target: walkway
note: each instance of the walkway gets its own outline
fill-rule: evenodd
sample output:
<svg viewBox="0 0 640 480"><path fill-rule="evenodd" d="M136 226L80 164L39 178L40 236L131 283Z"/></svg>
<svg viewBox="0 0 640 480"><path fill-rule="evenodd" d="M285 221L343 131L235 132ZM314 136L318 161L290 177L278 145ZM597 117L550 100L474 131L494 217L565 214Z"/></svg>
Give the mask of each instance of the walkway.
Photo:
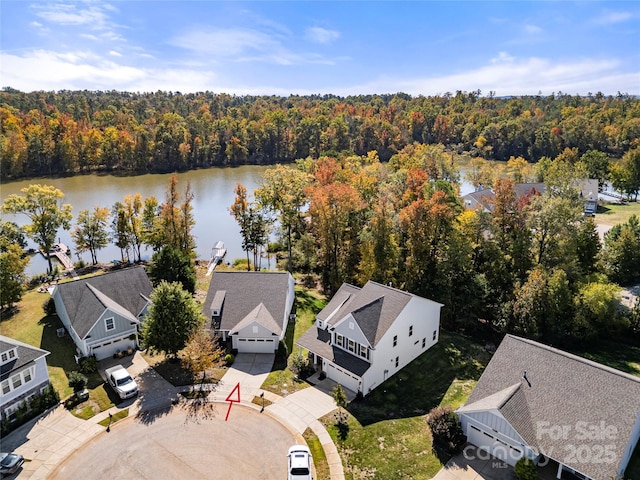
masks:
<svg viewBox="0 0 640 480"><path fill-rule="evenodd" d="M78 448L106 430L98 422L128 407L130 416L138 415L145 421L145 416L154 417L159 409L169 407L180 401L179 393L188 387L174 387L155 372L138 352L134 356L118 359L136 378L140 392L137 398L125 401L107 411L103 412L86 421L74 417L62 406L56 407L38 419L28 423L2 439L2 449L20 453L27 459L18 479L44 480L68 456ZM344 470L336 447L328 433L317 419L335 409L335 404L329 395L316 388L308 388L284 397L259 389L273 363L273 355L251 354L239 354L233 367L229 368L218 387L209 398L216 402L227 404L224 400L239 382L241 393L241 404L250 408L261 410L252 400L264 392L264 398L273 403L263 411L300 436L309 426L317 436L324 449L330 469L331 480L344 480ZM102 369L107 368L113 362L103 362Z"/></svg>

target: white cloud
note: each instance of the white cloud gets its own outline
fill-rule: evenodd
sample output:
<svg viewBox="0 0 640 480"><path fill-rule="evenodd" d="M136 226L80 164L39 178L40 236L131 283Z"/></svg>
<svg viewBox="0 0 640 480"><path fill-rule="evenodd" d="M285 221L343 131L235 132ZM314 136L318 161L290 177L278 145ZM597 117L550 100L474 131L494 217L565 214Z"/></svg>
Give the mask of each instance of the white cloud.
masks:
<svg viewBox="0 0 640 480"><path fill-rule="evenodd" d="M36 4L32 5L36 15L47 22L65 25L88 25L99 28L107 22L107 17L100 6L95 4L89 5L88 8L81 8L78 4L72 3L44 3L42 4Z"/></svg>
<svg viewBox="0 0 640 480"><path fill-rule="evenodd" d="M619 23L624 22L633 18L634 16L631 12L616 12L608 11L605 12L597 18L593 20L594 23L602 25L610 25Z"/></svg>
<svg viewBox="0 0 640 480"><path fill-rule="evenodd" d="M498 63L511 62L516 59L510 55L506 52L503 51L499 52L498 56L490 59L491 64L492 63Z"/></svg>
<svg viewBox="0 0 640 480"><path fill-rule="evenodd" d="M108 52L110 56L118 57L122 57L122 55L121 53L114 50L112 50Z"/></svg>
<svg viewBox="0 0 640 480"><path fill-rule="evenodd" d="M528 24L523 27L524 32L530 35L536 35L542 33L543 31L541 27L534 25Z"/></svg>
<svg viewBox="0 0 640 480"><path fill-rule="evenodd" d="M308 40L315 43L323 44L327 44L332 42L336 40L340 37L340 33L336 31L323 28L319 27L310 27L306 29L305 35Z"/></svg>
<svg viewBox="0 0 640 480"><path fill-rule="evenodd" d="M34 27L39 28L43 27L44 26L40 23L36 21L32 21L31 23L30 21L30 25Z"/></svg>

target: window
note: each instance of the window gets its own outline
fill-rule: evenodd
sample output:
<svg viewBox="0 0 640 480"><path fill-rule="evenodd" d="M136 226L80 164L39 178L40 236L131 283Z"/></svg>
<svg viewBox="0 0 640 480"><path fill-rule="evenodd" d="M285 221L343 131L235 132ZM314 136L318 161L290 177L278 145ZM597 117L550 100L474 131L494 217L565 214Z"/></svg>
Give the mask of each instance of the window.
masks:
<svg viewBox="0 0 640 480"><path fill-rule="evenodd" d="M15 348L4 352L3 351L0 357L2 365L3 364L17 357Z"/></svg>
<svg viewBox="0 0 640 480"><path fill-rule="evenodd" d="M343 336L339 334L336 334L336 344L340 346L343 346Z"/></svg>
<svg viewBox="0 0 640 480"><path fill-rule="evenodd" d="M395 367L397 368L399 365L399 357L396 357L395 360Z"/></svg>
<svg viewBox="0 0 640 480"><path fill-rule="evenodd" d="M426 345L426 338L423 338L422 341L422 348L424 349Z"/></svg>
<svg viewBox="0 0 640 480"><path fill-rule="evenodd" d="M360 351L359 352L360 356L368 360L369 358L369 350L366 346L362 345L360 345L359 348Z"/></svg>
<svg viewBox="0 0 640 480"><path fill-rule="evenodd" d="M353 340L349 339L348 342L348 350L351 352L355 352L355 344Z"/></svg>
<svg viewBox="0 0 640 480"><path fill-rule="evenodd" d="M31 369L28 369L23 372L24 383L27 383L31 381L32 380Z"/></svg>
<svg viewBox="0 0 640 480"><path fill-rule="evenodd" d="M107 331L115 329L115 327L114 318L107 318L106 320L105 318L105 323L106 329Z"/></svg>
<svg viewBox="0 0 640 480"><path fill-rule="evenodd" d="M12 388L15 389L21 386L22 384L22 379L20 374L18 374L13 376L12 375L11 380Z"/></svg>
<svg viewBox="0 0 640 480"><path fill-rule="evenodd" d="M409 328L409 336L412 336L413 334L413 326L412 324Z"/></svg>
<svg viewBox="0 0 640 480"><path fill-rule="evenodd" d="M393 347L396 347L397 345L397 336L396 334L393 338Z"/></svg>
<svg viewBox="0 0 640 480"><path fill-rule="evenodd" d="M433 341L435 341L437 336L437 330L435 331L433 331Z"/></svg>
<svg viewBox="0 0 640 480"><path fill-rule="evenodd" d="M1 385L2 393L5 394L9 393L11 389L8 380L3 380L5 381L2 381L0 385Z"/></svg>

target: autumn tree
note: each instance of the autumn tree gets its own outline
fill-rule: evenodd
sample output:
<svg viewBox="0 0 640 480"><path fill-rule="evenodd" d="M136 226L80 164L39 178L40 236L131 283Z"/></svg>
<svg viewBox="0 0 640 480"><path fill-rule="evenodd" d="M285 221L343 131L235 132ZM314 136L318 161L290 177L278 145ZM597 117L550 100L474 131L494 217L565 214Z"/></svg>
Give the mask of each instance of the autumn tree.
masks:
<svg viewBox="0 0 640 480"><path fill-rule="evenodd" d="M258 203L249 201L246 188L242 184L238 182L235 190L236 196L233 203L230 208L230 213L236 220L240 227L240 231L242 238L242 249L247 253L247 269L251 270L251 263L249 259L249 252L253 253L253 263L255 271L259 271L260 267L260 252L262 247L267 244L268 236L268 225L265 213Z"/></svg>
<svg viewBox="0 0 640 480"><path fill-rule="evenodd" d="M112 230L112 237L116 246L120 249L122 261L130 262L131 238L130 227L125 206L120 202L116 202L112 208L111 214L112 222L111 226Z"/></svg>
<svg viewBox="0 0 640 480"><path fill-rule="evenodd" d="M96 206L92 212L85 210L80 211L78 215L77 223L71 234L78 252L83 253L87 251L91 253L92 264L97 264L97 250L104 248L108 245L109 239L108 227L109 221L109 209Z"/></svg>
<svg viewBox="0 0 640 480"><path fill-rule="evenodd" d="M206 377L206 372L214 367L217 360L223 355L224 351L218 344L218 338L213 338L209 332L203 329L197 329L191 332L184 348L180 353L181 362L184 368L191 372L194 378L201 374L200 389L202 390Z"/></svg>
<svg viewBox="0 0 640 480"><path fill-rule="evenodd" d="M71 212L72 208L70 204L62 204L63 192L52 186L35 184L21 189L23 195L13 194L5 199L2 210L8 213L24 213L32 222L24 227L28 236L33 239L47 258L49 272L53 271L50 252L56 240L57 233L60 228L69 229L72 216Z"/></svg>
<svg viewBox="0 0 640 480"><path fill-rule="evenodd" d="M154 289L151 296L151 304L148 315L143 324L141 333L144 345L149 349L161 352L174 357L185 347L191 333L203 326L205 321L200 304L192 297L190 293L183 289L180 283L161 281Z"/></svg>

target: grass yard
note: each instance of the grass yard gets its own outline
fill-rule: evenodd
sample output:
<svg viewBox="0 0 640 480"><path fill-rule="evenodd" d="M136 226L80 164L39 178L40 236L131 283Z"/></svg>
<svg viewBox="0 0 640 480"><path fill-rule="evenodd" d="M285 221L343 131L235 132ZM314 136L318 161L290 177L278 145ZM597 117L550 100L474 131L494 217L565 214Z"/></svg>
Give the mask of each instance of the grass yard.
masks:
<svg viewBox="0 0 640 480"><path fill-rule="evenodd" d="M450 405L456 407L464 403L489 360L491 355L484 350L483 346L466 337L457 334L441 331L439 342L400 372L378 387L363 400L352 402L347 408L350 414L348 435L342 441L332 413L324 418L323 422L336 443L345 467L346 479L392 478L431 479L449 458L440 458L432 448L429 430L423 416L434 407L441 405Z"/></svg>
<svg viewBox="0 0 640 480"><path fill-rule="evenodd" d="M316 470L316 475L314 478L317 480L330 480L330 471L326 456L323 448L318 437L313 432L310 428L307 428L303 434L303 436L309 448L313 458L313 462Z"/></svg>
<svg viewBox="0 0 640 480"><path fill-rule="evenodd" d="M289 322L284 341L288 355L286 359L282 355L277 355L273 368L261 388L281 395L291 393L310 386L307 382L297 379L294 374L288 367L292 362L294 355L298 354L295 342L306 330L312 326L315 320L315 315L326 305L326 301L322 295L317 292L296 285L295 293L296 297L296 318L295 322Z"/></svg>
<svg viewBox="0 0 640 480"><path fill-rule="evenodd" d="M580 349L575 349L569 350L574 354L636 376L640 378L640 347L632 346L609 340L601 340L596 345L590 346L588 350Z"/></svg>
<svg viewBox="0 0 640 480"><path fill-rule="evenodd" d="M640 218L640 203L634 203L630 202L625 204L615 203L606 203L598 205L598 209L595 219L596 224L613 225L624 223L634 214Z"/></svg>

